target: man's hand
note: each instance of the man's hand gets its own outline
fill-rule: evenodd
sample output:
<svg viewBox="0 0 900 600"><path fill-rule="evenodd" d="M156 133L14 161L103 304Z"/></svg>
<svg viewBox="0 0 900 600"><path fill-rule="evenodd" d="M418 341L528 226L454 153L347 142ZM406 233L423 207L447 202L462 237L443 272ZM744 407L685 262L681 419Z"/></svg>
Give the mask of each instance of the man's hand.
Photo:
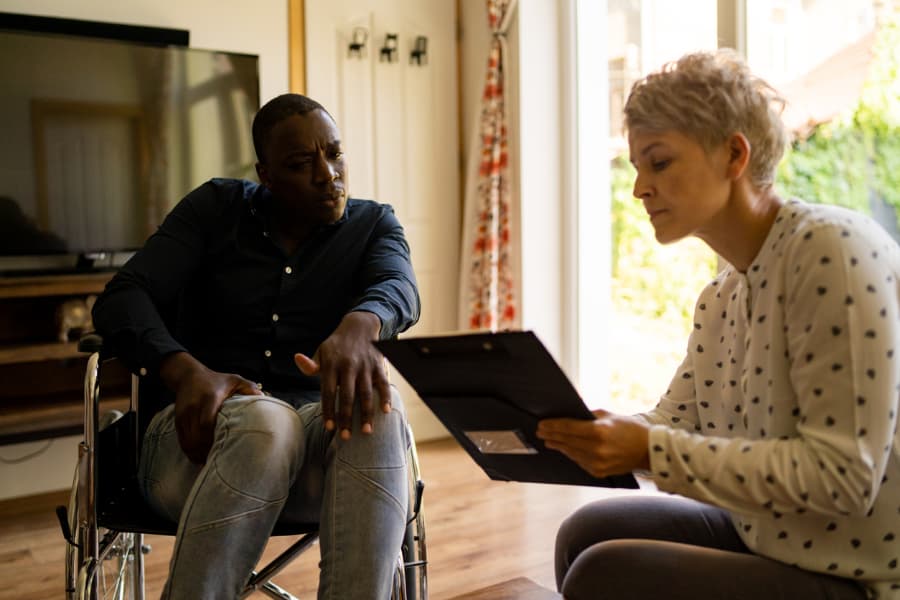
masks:
<svg viewBox="0 0 900 600"><path fill-rule="evenodd" d="M186 352L178 352L166 356L160 366L160 376L165 385L175 393L175 424L180 446L191 461L198 464L204 464L212 445L217 415L224 401L231 396L238 394L257 395L261 392L255 384L235 374L225 374L210 370Z"/></svg>
<svg viewBox="0 0 900 600"><path fill-rule="evenodd" d="M360 311L348 313L333 333L321 344L312 358L299 353L295 355L295 362L300 370L308 376L319 374L321 381L321 404L326 429L330 431L337 427L343 439L350 439L354 401L359 399L361 429L362 433L371 433L373 429L372 420L374 412L373 401L373 389L378 391L384 413L390 412L391 395L383 358L371 342L378 339L381 325L379 317L372 313Z"/></svg>
<svg viewBox="0 0 900 600"><path fill-rule="evenodd" d="M548 419L540 421L536 434L548 448L558 450L575 462L591 475L598 478L626 473L639 469L649 469L649 427L643 422L633 417L612 414L602 410L593 411L596 419L592 421L575 419Z"/></svg>

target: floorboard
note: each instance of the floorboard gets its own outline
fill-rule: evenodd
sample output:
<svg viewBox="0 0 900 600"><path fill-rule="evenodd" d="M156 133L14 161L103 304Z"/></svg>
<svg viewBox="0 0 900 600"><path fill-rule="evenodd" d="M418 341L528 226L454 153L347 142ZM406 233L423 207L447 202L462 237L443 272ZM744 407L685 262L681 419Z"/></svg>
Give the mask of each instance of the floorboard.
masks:
<svg viewBox="0 0 900 600"><path fill-rule="evenodd" d="M629 491L536 484L494 482L489 479L453 440L439 440L420 444L418 449L422 475L426 483L423 506L426 518L429 596L430 600L449 600L488 589L499 584L526 586L534 593L541 593L540 588L554 589L553 546L556 530L563 519L581 504L609 495L635 493ZM0 600L45 600L63 597L64 544L53 509L67 499L64 492L0 502ZM275 579L279 584L300 597L315 597L318 551L316 546L303 555ZM157 598L163 585L172 548L172 538L147 536L153 551L146 557L147 598ZM293 538L272 538L263 557L270 558L290 544Z"/></svg>

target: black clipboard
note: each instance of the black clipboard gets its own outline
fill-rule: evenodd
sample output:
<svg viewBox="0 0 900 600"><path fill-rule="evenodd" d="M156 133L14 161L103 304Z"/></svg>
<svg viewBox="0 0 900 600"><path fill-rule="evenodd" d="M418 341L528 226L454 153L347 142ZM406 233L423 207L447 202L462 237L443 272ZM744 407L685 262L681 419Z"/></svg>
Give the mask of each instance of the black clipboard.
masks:
<svg viewBox="0 0 900 600"><path fill-rule="evenodd" d="M414 337L377 341L375 345L416 391L428 407L490 478L496 480L627 488L639 488L635 478L628 474L596 479L558 451L548 449L535 434L538 421L545 418L564 417L590 419L594 418L569 380L534 333L529 331L510 331L494 333L474 333L429 337Z"/></svg>

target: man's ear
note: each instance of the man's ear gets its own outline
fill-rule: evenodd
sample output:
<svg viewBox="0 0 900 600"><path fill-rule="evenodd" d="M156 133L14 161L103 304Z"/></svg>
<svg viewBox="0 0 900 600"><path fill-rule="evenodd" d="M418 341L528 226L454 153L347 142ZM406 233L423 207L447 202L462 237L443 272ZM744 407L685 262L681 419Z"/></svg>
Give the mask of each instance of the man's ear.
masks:
<svg viewBox="0 0 900 600"><path fill-rule="evenodd" d="M736 132L729 137L727 142L729 155L727 175L732 179L737 180L745 173L748 166L752 150L749 140L741 132Z"/></svg>
<svg viewBox="0 0 900 600"><path fill-rule="evenodd" d="M269 182L268 173L266 167L260 162L256 162L255 167L258 178L261 184L263 184L267 189L269 186Z"/></svg>

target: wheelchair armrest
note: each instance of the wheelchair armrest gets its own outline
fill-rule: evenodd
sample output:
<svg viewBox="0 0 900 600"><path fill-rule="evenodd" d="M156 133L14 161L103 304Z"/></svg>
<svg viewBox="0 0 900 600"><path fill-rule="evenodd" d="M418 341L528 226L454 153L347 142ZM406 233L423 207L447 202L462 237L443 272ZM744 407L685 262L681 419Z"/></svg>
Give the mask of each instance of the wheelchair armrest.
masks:
<svg viewBox="0 0 900 600"><path fill-rule="evenodd" d="M85 353L93 353L102 351L103 347L103 340L102 336L96 333L90 333L80 337L78 344L78 351Z"/></svg>

